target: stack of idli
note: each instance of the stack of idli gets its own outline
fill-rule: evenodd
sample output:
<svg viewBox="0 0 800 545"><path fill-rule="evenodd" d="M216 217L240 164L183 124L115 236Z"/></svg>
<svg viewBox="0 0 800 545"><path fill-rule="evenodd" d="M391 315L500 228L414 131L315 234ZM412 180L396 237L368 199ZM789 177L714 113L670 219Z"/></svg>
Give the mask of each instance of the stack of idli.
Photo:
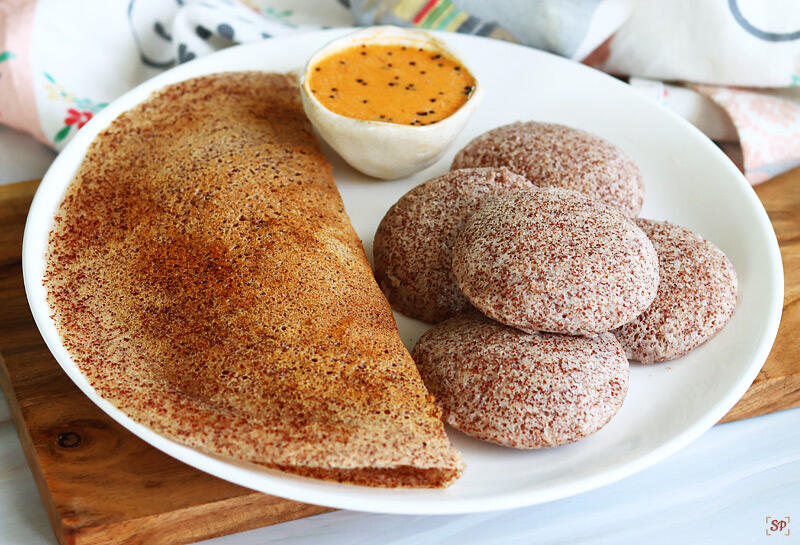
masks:
<svg viewBox="0 0 800 545"><path fill-rule="evenodd" d="M374 241L375 274L392 307L407 316L435 324L419 340L412 354L426 385L443 410L445 421L468 435L505 446L530 449L552 447L580 440L604 427L622 407L629 384L629 359L648 364L679 358L714 336L728 322L736 306L737 280L734 268L720 248L687 229L664 221L637 219L644 201L643 176L635 163L620 147L587 132L554 123L519 122L489 131L473 140L456 155L451 171L413 188L389 209L379 226Z"/></svg>

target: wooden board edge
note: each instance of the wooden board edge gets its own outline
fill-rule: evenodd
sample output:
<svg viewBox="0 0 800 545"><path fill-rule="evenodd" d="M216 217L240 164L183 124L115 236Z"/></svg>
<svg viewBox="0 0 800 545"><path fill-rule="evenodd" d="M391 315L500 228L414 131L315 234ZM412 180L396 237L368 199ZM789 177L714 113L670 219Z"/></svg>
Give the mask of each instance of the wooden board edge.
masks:
<svg viewBox="0 0 800 545"><path fill-rule="evenodd" d="M718 424L742 420L793 408L800 407L800 374L764 379L751 385L745 394L729 412L720 420Z"/></svg>
<svg viewBox="0 0 800 545"><path fill-rule="evenodd" d="M41 181L40 179L33 179L35 180L30 180L0 185L0 202L9 201L13 203L31 201Z"/></svg>
<svg viewBox="0 0 800 545"><path fill-rule="evenodd" d="M21 408L18 403L12 382L2 354L0 354L0 387L8 404L14 425L25 457L34 479L49 520L58 542L63 545L73 545L65 539L61 517L56 513L54 502L44 475L43 469L39 463L33 440L25 423Z"/></svg>
<svg viewBox="0 0 800 545"><path fill-rule="evenodd" d="M5 222L0 227L0 255L5 257L0 258L0 265L7 265L21 262L21 252L22 234L31 202L41 180L31 180L12 184L0 185L0 212L4 218L10 218L14 220L10 223Z"/></svg>
<svg viewBox="0 0 800 545"><path fill-rule="evenodd" d="M244 495L141 518L128 520L108 525L66 530L70 545L102 545L112 542L133 545L180 545L236 533L333 511L332 508L300 503L255 492Z"/></svg>

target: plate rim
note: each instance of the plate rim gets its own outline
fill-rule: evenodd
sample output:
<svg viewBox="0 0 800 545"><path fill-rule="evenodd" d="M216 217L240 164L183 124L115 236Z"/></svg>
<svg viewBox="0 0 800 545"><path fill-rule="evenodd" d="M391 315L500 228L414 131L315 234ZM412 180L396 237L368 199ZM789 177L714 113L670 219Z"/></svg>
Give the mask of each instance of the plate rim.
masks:
<svg viewBox="0 0 800 545"><path fill-rule="evenodd" d="M298 501L309 502L336 508L395 514L455 514L492 511L542 503L570 496L612 483L642 470L667 457L696 439L722 418L747 390L764 364L777 334L783 307L784 275L779 246L771 223L763 206L748 182L718 147L694 126L673 112L663 109L666 114L700 139L705 147L704 152L724 157L727 169L748 194L748 201L759 220L759 228L768 230L771 279L775 287L761 337L748 370L706 414L659 446L631 460L596 474L591 474L567 483L532 492L516 491L499 498L451 498L443 489L441 499L433 507L427 500L418 508L419 498L403 498L403 490L364 488L376 492L372 504L347 494L338 496L337 487L315 491L311 498L305 488L296 484L306 479L271 470L262 470L275 476L271 483L276 486L267 493ZM81 160L94 137L123 111L144 100L152 92L174 82L222 70L203 71L202 65L213 63L207 59L258 52L261 48L279 48L282 42L323 34L333 40L355 30L350 28L337 28L243 44L210 54L173 68L139 84L123 94L97 115L73 138L56 158L37 189L27 216L23 237L22 266L26 297L37 327L53 357L70 378L87 397L116 422L157 449L199 470L249 488L245 472L235 472L234 478L209 471L208 462L214 469L219 463L229 468L245 465L210 454L200 452L176 442L133 420L95 392L64 348L49 312L43 312L41 294L45 291L33 265L34 219L44 216L40 211L50 189L59 187L59 165L68 162L77 150ZM555 55L516 44L504 43L504 46L524 49L530 54L554 58L559 63L578 64ZM485 40L496 43L493 39L440 32L431 32L445 40ZM621 88L628 85L585 65L579 69L610 80ZM64 181L58 204L70 183ZM208 463L200 468L195 458ZM48 213L49 220L52 226L53 213ZM632 97L636 91L627 88Z"/></svg>

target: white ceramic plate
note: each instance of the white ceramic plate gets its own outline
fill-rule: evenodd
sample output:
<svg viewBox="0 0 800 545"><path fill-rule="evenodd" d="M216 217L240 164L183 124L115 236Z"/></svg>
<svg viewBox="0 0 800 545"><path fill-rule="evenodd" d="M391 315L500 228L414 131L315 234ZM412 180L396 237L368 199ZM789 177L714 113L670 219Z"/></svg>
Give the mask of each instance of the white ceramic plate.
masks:
<svg viewBox="0 0 800 545"><path fill-rule="evenodd" d="M232 48L178 67L135 88L107 107L79 132L53 164L40 185L29 214L24 237L23 262L26 291L37 324L49 348L69 376L88 397L124 427L162 451L198 469L249 488L305 502L355 510L415 514L461 513L511 508L568 496L615 481L653 464L689 443L720 419L747 389L763 364L776 335L781 312L783 276L778 244L766 213L745 179L716 146L689 124L644 98L617 80L576 63L509 43L459 35L440 36L469 59L486 89L485 100L449 152L439 162L409 178L393 182L377 181L358 174L326 148L348 212L370 255L374 231L387 208L412 186L447 170L453 155L471 138L491 128L520 119L555 121L592 131L616 143L633 156L643 172L647 190L643 217L669 220L691 228L722 247L734 264L740 281L739 304L731 321L717 337L680 360L653 366L632 365L629 395L617 417L600 432L576 444L529 453L486 444L448 429L455 446L463 453L467 468L462 478L447 490L384 490L322 482L288 475L202 453L179 444L135 422L97 395L65 351L50 315L42 282L45 250L52 217L91 140L117 116L168 83L212 72L253 69L287 71L299 68L316 49L347 31L331 30ZM409 350L426 326L398 315L398 325Z"/></svg>

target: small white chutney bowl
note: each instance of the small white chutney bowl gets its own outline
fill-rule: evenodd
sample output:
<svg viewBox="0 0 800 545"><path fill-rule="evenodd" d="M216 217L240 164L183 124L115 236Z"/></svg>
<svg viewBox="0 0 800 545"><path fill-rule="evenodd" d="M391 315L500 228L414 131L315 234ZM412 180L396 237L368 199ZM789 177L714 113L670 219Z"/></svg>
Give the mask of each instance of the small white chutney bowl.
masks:
<svg viewBox="0 0 800 545"><path fill-rule="evenodd" d="M385 179L395 179L407 176L434 163L454 141L481 100L484 92L475 72L464 59L435 37L425 32L390 26L379 26L366 28L330 42L314 54L308 61L301 76L300 85L303 108L306 114L322 138L354 168L370 176ZM447 56L463 65L472 75L475 80L474 88L468 100L454 113L448 117L430 125L416 126L378 121L354 119L330 111L315 98L308 85L309 74L316 62L336 52L361 44L400 45L421 48Z"/></svg>

